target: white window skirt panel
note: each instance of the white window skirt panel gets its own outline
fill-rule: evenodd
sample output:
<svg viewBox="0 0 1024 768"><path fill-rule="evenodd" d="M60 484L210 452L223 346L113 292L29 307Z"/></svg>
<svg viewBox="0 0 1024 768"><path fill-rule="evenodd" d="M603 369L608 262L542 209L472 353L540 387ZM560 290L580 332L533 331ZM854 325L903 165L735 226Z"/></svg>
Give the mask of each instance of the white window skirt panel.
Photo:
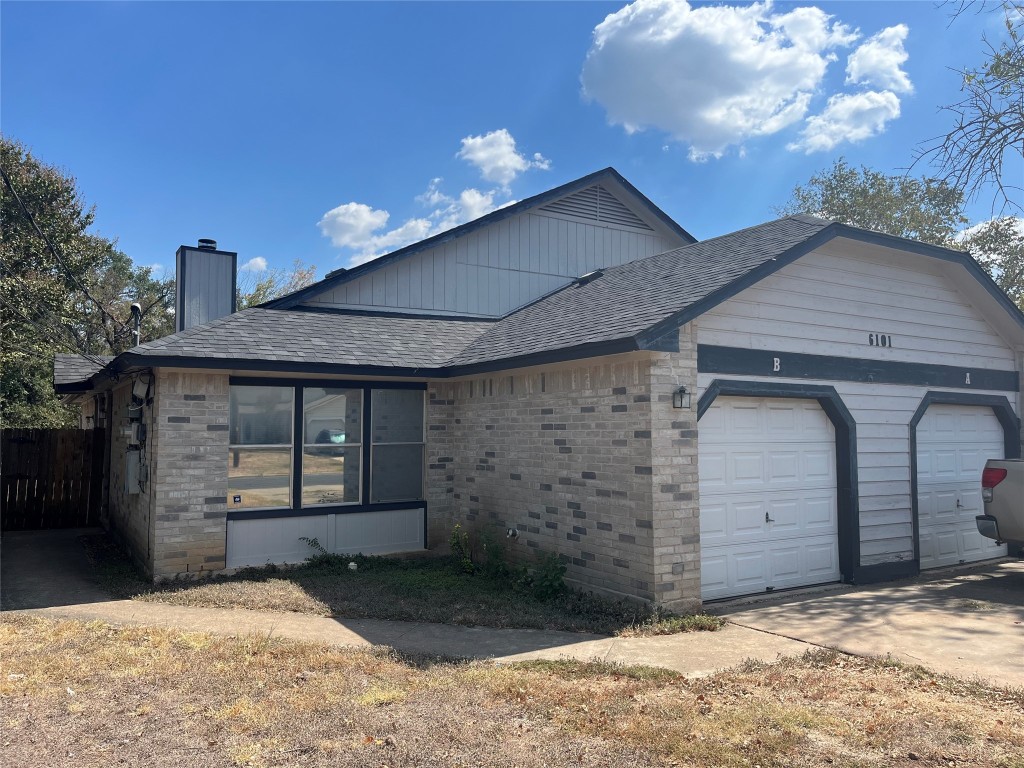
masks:
<svg viewBox="0 0 1024 768"><path fill-rule="evenodd" d="M302 562L318 552L301 539L316 539L328 552L336 554L390 554L423 550L425 517L425 508L419 508L339 514L293 516L243 520L229 520L227 524L226 567L231 568L272 564L293 564Z"/></svg>

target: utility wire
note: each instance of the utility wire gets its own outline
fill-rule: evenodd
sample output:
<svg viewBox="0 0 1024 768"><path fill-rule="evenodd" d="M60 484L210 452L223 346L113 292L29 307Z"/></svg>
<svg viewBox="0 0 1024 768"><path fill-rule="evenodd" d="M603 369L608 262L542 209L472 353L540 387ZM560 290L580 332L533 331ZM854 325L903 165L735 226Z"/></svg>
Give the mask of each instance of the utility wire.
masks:
<svg viewBox="0 0 1024 768"><path fill-rule="evenodd" d="M34 217L19 195L6 171L0 166L0 173L5 184L12 194L19 207L33 227L35 231L43 240L57 261L63 268L67 276L71 279L90 301L98 307L104 317L108 317L127 331L129 327L115 317L90 293L88 289L79 279L69 265L59 253L49 238L38 225Z"/></svg>
<svg viewBox="0 0 1024 768"><path fill-rule="evenodd" d="M0 293L0 302L12 312L44 334L48 338L101 367L105 367L110 362L92 354L85 352L80 349L76 340L70 340L63 334L71 333L65 326L42 318L34 319L9 302Z"/></svg>

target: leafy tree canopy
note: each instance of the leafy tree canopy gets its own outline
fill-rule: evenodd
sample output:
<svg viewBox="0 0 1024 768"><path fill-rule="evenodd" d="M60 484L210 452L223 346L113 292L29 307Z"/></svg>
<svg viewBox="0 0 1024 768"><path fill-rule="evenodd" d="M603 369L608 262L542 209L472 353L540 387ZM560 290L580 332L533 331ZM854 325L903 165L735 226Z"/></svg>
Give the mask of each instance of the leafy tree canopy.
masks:
<svg viewBox="0 0 1024 768"><path fill-rule="evenodd" d="M1024 309L1024 220L1017 217L1000 217L967 229L963 193L945 180L885 174L864 166L854 168L841 158L830 167L813 175L807 184L795 187L790 201L776 211L782 215L808 213L847 224L928 243L970 252L1016 304Z"/></svg>
<svg viewBox="0 0 1024 768"><path fill-rule="evenodd" d="M117 354L135 345L130 305L137 301L142 307L141 341L149 341L174 332L174 277L155 278L150 268L138 266L111 241L90 232L96 212L83 201L72 175L40 161L21 143L0 134L0 166L6 179L0 183L0 338L0 425L7 427L50 427L74 424L75 410L60 403L53 391L53 355L62 351L96 356ZM239 309L257 304L311 283L315 278L315 268L296 261L294 271L272 270L252 274L251 284L244 283L238 299Z"/></svg>

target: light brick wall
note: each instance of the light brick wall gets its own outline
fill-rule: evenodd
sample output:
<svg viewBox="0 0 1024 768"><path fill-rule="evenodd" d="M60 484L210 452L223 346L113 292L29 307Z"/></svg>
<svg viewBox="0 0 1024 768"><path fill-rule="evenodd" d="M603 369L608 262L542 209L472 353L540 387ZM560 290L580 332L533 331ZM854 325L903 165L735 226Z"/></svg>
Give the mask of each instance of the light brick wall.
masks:
<svg viewBox="0 0 1024 768"><path fill-rule="evenodd" d="M521 370L431 384L428 435L431 546L439 545L448 535L454 521L473 529L491 526L500 537L508 527L520 530L518 542L505 541L509 550L521 560L537 550L557 553L567 564L567 579L586 588L689 608L699 602L699 560L697 526L695 403L688 413L672 409L671 392L680 382L695 390L696 347L687 328L684 349L678 355L642 353L550 367Z"/></svg>
<svg viewBox="0 0 1024 768"><path fill-rule="evenodd" d="M659 603L677 610L692 610L700 605L700 539L697 440L697 337L695 325L691 323L679 330L679 353L656 353L652 359L650 377L652 404L652 438L654 546L654 587ZM690 410L675 409L672 404L672 394L679 385L684 385L691 394Z"/></svg>
<svg viewBox="0 0 1024 768"><path fill-rule="evenodd" d="M220 570L225 567L228 449L228 374L158 371L155 410L156 432L156 469L154 477L155 496L153 522L153 574L156 579Z"/></svg>
<svg viewBox="0 0 1024 768"><path fill-rule="evenodd" d="M123 432L130 424L128 407L131 402L132 381L128 380L112 391L112 416L110 428L111 450L109 472L109 492L106 523L114 535L123 542L132 558L147 574L152 575L152 524L154 461L155 457L154 442L155 436L153 407L144 407L142 411L142 421L147 427L148 438L142 466L148 471L148 482L141 486L139 493L128 493L125 480L128 446L128 441Z"/></svg>

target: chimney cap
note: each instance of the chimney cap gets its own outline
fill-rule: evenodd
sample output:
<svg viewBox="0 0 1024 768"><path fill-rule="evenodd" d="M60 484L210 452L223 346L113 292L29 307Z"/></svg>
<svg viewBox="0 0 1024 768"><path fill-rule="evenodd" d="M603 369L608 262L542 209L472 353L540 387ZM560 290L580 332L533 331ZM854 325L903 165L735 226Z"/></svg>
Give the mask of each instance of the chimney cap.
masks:
<svg viewBox="0 0 1024 768"><path fill-rule="evenodd" d="M198 238L198 248L208 250L217 250L217 241L213 239L209 238Z"/></svg>

